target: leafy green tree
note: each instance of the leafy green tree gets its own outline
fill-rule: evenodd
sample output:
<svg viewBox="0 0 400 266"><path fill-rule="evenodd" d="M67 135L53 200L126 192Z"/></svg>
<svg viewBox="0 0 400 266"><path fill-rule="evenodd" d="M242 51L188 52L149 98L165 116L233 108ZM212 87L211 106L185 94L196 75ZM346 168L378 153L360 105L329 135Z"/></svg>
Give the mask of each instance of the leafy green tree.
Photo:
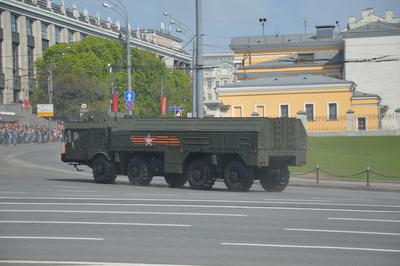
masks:
<svg viewBox="0 0 400 266"><path fill-rule="evenodd" d="M38 85L32 97L33 104L49 102L47 90L49 71L53 72L53 100L56 116L61 117L67 117L78 113L81 104L86 103L91 111L109 111L111 95L109 84L109 65L113 66L113 84L120 96L119 111L126 112L124 105L123 92L127 90L127 78L124 46L118 41L112 41L97 37L88 37L81 41L71 44L57 44L47 49L43 57L36 62ZM132 88L135 92L136 96L134 104L134 115L149 116L160 116L160 110L161 88L163 87L163 94L168 98L168 106L180 105L185 107L185 112L190 111L191 101L191 82L190 77L186 72L179 70L166 69L164 62L158 58L155 54L137 49L132 49L131 55L132 71Z"/></svg>

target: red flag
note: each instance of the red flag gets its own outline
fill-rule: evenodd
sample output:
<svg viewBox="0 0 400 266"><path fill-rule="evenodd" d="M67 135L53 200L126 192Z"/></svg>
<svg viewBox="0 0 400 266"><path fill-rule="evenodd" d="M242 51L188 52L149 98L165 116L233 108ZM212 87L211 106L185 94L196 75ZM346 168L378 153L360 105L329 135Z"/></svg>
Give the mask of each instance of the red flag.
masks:
<svg viewBox="0 0 400 266"><path fill-rule="evenodd" d="M24 108L27 109L29 108L30 104L30 99L24 99L23 102Z"/></svg>
<svg viewBox="0 0 400 266"><path fill-rule="evenodd" d="M165 115L166 111L166 107L167 103L166 100L167 100L165 96L162 96L161 101L160 107L160 111L162 116Z"/></svg>
<svg viewBox="0 0 400 266"><path fill-rule="evenodd" d="M117 93L113 93L112 98L112 112L113 112L117 113L118 111L118 102L119 94Z"/></svg>

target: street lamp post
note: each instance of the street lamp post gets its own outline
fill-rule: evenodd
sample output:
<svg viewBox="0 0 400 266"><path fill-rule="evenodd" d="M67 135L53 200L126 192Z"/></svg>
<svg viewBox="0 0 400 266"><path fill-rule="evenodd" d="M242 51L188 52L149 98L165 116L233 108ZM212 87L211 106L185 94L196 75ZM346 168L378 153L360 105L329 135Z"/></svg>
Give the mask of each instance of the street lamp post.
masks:
<svg viewBox="0 0 400 266"><path fill-rule="evenodd" d="M109 70L109 81L110 97L111 101L110 102L110 112L113 112L113 108L112 107L113 103L112 99L113 95L113 90L112 73L113 69L111 64L108 64Z"/></svg>
<svg viewBox="0 0 400 266"><path fill-rule="evenodd" d="M259 18L259 22L260 22L262 26L262 31L264 37L265 33L264 30L267 19L268 18Z"/></svg>
<svg viewBox="0 0 400 266"><path fill-rule="evenodd" d="M176 31L185 35L192 43L192 61L191 65L192 75L192 117L197 117L197 103L196 76L195 72L196 62L196 44L195 40L194 35L191 36L181 29L177 28Z"/></svg>
<svg viewBox="0 0 400 266"><path fill-rule="evenodd" d="M127 81L128 83L127 88L128 92L132 92L131 83L131 68L130 51L130 47L129 43L131 30L130 32L129 17L129 15L126 8L120 0L114 0L118 2L116 3L112 2L111 0L107 0L107 2L103 3L103 7L108 8L119 14L125 21L126 25L126 50L127 72ZM129 115L132 115L132 110L129 110Z"/></svg>
<svg viewBox="0 0 400 266"><path fill-rule="evenodd" d="M191 66L192 76L192 117L197 117L197 104L196 73L196 66L195 53L196 49L195 36L193 32L190 27L180 21L175 17L167 12L163 12L163 15L170 18L169 24L180 26L178 27L181 27L176 29L177 32L185 35L189 40L190 42L192 39L192 62Z"/></svg>

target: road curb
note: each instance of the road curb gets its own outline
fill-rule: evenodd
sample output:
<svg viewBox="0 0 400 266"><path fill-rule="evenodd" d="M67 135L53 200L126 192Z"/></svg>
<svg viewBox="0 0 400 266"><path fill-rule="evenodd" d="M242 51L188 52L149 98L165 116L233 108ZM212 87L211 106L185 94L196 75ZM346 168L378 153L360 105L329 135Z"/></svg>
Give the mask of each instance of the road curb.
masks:
<svg viewBox="0 0 400 266"><path fill-rule="evenodd" d="M374 186L366 187L347 186L343 185L325 184L307 184L293 183L289 183L289 186L296 187L308 187L313 188L338 189L349 190L366 191L385 192L391 192L400 193L400 189L387 188L375 187Z"/></svg>

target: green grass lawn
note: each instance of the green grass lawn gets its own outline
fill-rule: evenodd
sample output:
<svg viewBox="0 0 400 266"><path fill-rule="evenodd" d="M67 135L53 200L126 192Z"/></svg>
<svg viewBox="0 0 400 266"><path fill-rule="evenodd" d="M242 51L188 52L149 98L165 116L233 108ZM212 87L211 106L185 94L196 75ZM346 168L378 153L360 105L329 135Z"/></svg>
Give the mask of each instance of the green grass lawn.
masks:
<svg viewBox="0 0 400 266"><path fill-rule="evenodd" d="M308 137L307 164L301 167L291 167L292 173L303 173L315 168L318 163L322 169L337 175L348 175L363 171L368 166L374 171L384 175L398 177L394 179L400 181L400 136L379 136L375 137ZM386 178L371 174L371 179L376 180L393 180L393 178ZM354 177L355 179L366 178L366 174Z"/></svg>

